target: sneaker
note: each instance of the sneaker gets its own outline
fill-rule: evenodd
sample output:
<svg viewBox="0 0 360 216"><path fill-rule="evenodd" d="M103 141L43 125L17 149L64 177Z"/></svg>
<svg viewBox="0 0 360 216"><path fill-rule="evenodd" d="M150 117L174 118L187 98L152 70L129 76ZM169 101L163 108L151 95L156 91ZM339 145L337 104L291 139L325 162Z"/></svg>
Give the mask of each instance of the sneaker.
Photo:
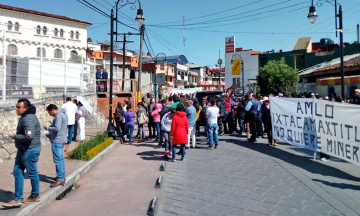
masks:
<svg viewBox="0 0 360 216"><path fill-rule="evenodd" d="M40 202L40 196L38 195L34 197L29 196L27 199L26 199L21 202L26 203Z"/></svg>
<svg viewBox="0 0 360 216"><path fill-rule="evenodd" d="M277 141L274 141L274 144L272 145L277 146Z"/></svg>
<svg viewBox="0 0 360 216"><path fill-rule="evenodd" d="M215 149L218 149L218 145L215 145Z"/></svg>
<svg viewBox="0 0 360 216"><path fill-rule="evenodd" d="M23 203L22 204L22 200L15 200L12 198L11 198L8 203L4 203L1 205L5 208L16 208L21 207Z"/></svg>
<svg viewBox="0 0 360 216"><path fill-rule="evenodd" d="M176 159L170 159L167 161L172 162L176 162Z"/></svg>
<svg viewBox="0 0 360 216"><path fill-rule="evenodd" d="M240 135L244 136L247 136L247 133L244 132Z"/></svg>
<svg viewBox="0 0 360 216"><path fill-rule="evenodd" d="M214 148L209 146L208 149L209 150L213 150Z"/></svg>
<svg viewBox="0 0 360 216"><path fill-rule="evenodd" d="M319 159L322 161L328 161L330 160L324 157Z"/></svg>

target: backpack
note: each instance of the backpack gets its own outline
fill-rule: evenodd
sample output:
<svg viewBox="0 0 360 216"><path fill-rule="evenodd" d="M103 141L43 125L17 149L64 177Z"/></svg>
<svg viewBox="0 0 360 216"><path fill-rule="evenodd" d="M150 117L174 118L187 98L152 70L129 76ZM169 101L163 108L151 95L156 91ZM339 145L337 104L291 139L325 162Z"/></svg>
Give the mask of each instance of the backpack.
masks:
<svg viewBox="0 0 360 216"><path fill-rule="evenodd" d="M147 116L146 112L141 112L139 119L139 125L147 124L149 121L148 114Z"/></svg>

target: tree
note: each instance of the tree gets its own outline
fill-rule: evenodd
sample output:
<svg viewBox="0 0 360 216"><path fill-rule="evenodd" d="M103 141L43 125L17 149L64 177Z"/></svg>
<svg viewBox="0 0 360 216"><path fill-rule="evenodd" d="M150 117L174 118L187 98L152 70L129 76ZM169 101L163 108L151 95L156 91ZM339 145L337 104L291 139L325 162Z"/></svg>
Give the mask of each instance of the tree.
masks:
<svg viewBox="0 0 360 216"><path fill-rule="evenodd" d="M194 84L192 83L190 83L189 86L189 88L195 88Z"/></svg>
<svg viewBox="0 0 360 216"><path fill-rule="evenodd" d="M278 61L276 60L269 61L264 67L259 68L259 74L257 77L258 84L260 88L261 93L267 95L271 93L282 93L286 95L290 95L297 92L299 79L298 73L298 69L294 69L287 65L284 58Z"/></svg>

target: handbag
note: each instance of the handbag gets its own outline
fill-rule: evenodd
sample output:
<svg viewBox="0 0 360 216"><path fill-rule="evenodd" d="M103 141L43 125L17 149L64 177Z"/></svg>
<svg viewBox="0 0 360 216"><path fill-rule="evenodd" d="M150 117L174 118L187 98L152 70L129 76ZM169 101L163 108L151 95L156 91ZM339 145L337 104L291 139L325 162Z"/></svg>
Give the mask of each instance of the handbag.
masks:
<svg viewBox="0 0 360 216"><path fill-rule="evenodd" d="M147 112L141 112L139 119L139 125L147 124L149 121L149 119L146 113Z"/></svg>

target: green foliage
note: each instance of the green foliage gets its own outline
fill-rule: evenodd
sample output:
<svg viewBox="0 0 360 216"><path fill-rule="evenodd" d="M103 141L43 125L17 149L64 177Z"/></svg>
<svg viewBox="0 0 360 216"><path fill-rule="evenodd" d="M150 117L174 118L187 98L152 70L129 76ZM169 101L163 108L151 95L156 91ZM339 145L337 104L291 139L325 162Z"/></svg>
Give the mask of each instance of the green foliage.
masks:
<svg viewBox="0 0 360 216"><path fill-rule="evenodd" d="M79 146L69 153L68 154L69 157L74 159L83 160L89 160L89 159L86 153L91 149L104 142L108 137L108 133L106 132L103 133L98 135L94 138L88 141L80 143Z"/></svg>
<svg viewBox="0 0 360 216"><path fill-rule="evenodd" d="M88 159L91 159L106 148L113 143L113 137L111 137L105 140L105 141L98 145L86 152L86 154Z"/></svg>
<svg viewBox="0 0 360 216"><path fill-rule="evenodd" d="M190 83L189 86L189 88L195 88L194 84L192 83Z"/></svg>
<svg viewBox="0 0 360 216"><path fill-rule="evenodd" d="M260 68L258 78L257 76L258 85L262 94L266 94L267 95L271 93L282 93L286 95L289 95L297 92L298 86L299 78L297 69L294 69L287 65L284 57L280 61L274 60L268 62L265 66Z"/></svg>

